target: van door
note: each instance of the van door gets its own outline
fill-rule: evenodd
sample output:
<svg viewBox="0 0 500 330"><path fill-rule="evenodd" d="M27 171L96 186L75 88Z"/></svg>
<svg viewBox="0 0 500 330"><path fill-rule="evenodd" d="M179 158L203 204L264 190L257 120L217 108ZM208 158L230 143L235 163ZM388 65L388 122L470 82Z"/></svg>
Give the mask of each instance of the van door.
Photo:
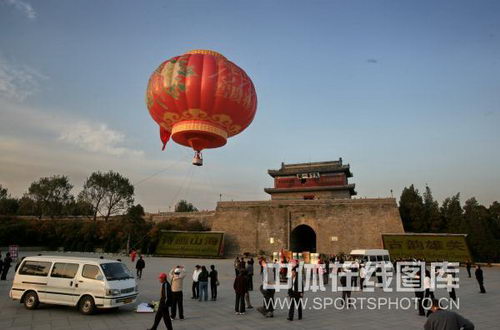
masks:
<svg viewBox="0 0 500 330"><path fill-rule="evenodd" d="M78 274L77 279L77 286L76 293L80 296L87 294L92 295L96 301L95 301L97 306L102 300L106 294L105 289L104 277L100 269L97 265L84 264L81 270Z"/></svg>
<svg viewBox="0 0 500 330"><path fill-rule="evenodd" d="M15 277L13 285L13 289L19 290L23 292L29 289L33 289L37 291L38 297L40 302L45 302L46 295L45 292L48 283L48 279L49 271L52 265L52 262L30 260L26 260L20 267L19 271Z"/></svg>
<svg viewBox="0 0 500 330"><path fill-rule="evenodd" d="M75 305L78 295L75 291L75 277L79 268L79 264L72 263L55 262L48 281L46 292L46 301L50 303L68 305Z"/></svg>

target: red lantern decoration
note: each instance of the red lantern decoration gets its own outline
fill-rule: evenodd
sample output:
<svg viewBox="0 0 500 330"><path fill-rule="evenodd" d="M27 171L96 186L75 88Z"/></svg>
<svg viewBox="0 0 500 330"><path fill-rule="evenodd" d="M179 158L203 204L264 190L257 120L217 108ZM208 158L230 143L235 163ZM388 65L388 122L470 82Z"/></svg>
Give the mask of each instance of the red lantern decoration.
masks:
<svg viewBox="0 0 500 330"><path fill-rule="evenodd" d="M243 70L220 54L214 51L206 50L193 50L182 55L174 57L162 63L152 74L147 87L146 102L151 116L160 126L160 137L164 148L170 137L177 143L192 148L196 153L201 164L201 150L211 148L217 148L225 145L228 138L239 133L249 126L255 116L257 104L257 98L254 86L251 80Z"/></svg>

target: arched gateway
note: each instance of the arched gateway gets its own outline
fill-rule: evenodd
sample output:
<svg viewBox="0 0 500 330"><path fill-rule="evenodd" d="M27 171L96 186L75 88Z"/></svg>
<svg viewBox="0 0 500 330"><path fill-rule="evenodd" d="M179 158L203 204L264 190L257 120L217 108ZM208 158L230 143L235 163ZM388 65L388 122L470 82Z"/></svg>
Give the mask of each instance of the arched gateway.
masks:
<svg viewBox="0 0 500 330"><path fill-rule="evenodd" d="M303 224L296 227L291 233L290 242L292 252L299 252L308 251L312 253L316 253L316 234L314 230L308 225Z"/></svg>

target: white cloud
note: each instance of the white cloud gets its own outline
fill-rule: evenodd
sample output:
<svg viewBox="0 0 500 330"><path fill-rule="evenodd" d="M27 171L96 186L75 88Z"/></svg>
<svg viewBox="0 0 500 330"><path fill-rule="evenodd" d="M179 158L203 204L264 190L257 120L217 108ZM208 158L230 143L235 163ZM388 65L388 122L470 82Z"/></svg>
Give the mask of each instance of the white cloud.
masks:
<svg viewBox="0 0 500 330"><path fill-rule="evenodd" d="M19 0L3 0L4 3L12 6L23 13L24 15L30 19L35 19L37 15L37 14L33 7L29 3Z"/></svg>
<svg viewBox="0 0 500 330"><path fill-rule="evenodd" d="M22 101L39 90L39 81L42 80L48 79L48 77L40 73L34 69L24 65L17 65L8 61L0 55L0 97L16 101Z"/></svg>
<svg viewBox="0 0 500 330"><path fill-rule="evenodd" d="M125 142L125 137L123 133L111 129L104 124L99 124L83 121L75 123L72 123L64 127L59 136L59 140L79 147L84 150L92 152L97 152L117 156L128 154L138 155L142 155L141 151L134 150L120 146Z"/></svg>
<svg viewBox="0 0 500 330"><path fill-rule="evenodd" d="M143 152L132 148L126 147L126 138L124 134L107 126L106 124L94 122L57 112L51 112L43 111L26 106L7 102L2 102L2 119L0 122L0 132L10 132L9 136L22 134L22 136L30 135L34 138L52 139L70 146L75 146L84 151L114 156L141 157Z"/></svg>
<svg viewBox="0 0 500 330"><path fill-rule="evenodd" d="M136 188L136 201L148 207L154 204L153 210L160 206L167 207L170 200L183 184L184 178L179 174L185 172L185 168L192 165L184 160L148 159L141 157L118 157L107 154L83 152L79 149L66 147L56 140L48 140L17 137L7 137L0 133L0 184L8 188L12 195L21 196L33 181L41 177L50 176L55 174L68 176L75 187L73 193L78 194L85 180L92 172L114 170L129 178L132 183L143 181ZM143 180L159 170L160 169L168 169L150 180Z"/></svg>

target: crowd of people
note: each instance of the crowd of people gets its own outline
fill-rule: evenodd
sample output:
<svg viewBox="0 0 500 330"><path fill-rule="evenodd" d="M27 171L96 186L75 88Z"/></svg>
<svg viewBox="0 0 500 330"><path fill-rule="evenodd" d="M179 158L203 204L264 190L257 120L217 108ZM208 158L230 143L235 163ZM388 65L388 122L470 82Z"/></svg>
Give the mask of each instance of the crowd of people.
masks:
<svg viewBox="0 0 500 330"><path fill-rule="evenodd" d="M162 319L163 319L167 329L172 329L172 321L176 319L178 314L180 320L184 319L183 287L186 276L186 271L184 265L177 265L167 273L160 273L158 278L161 285L161 291L159 305L155 317L154 323L151 329L156 330ZM218 273L214 265L210 265L210 271L204 266L196 265L192 275L192 294L191 299L195 299L200 302L208 300L208 288L210 285L211 301L217 301L217 287L219 286ZM140 255L138 262L143 258Z"/></svg>
<svg viewBox="0 0 500 330"><path fill-rule="evenodd" d="M457 296L454 285L457 272L453 272L455 266L449 265L447 274L442 268L432 269L437 272L433 275L427 266L424 270L415 273L414 277L421 286L415 290L419 315L427 316L424 329L448 329L442 325L452 323L464 329L474 329L474 324L455 312L441 309L431 283L432 275L446 279L446 286L450 299L457 301ZM401 269L397 265L402 262L411 262L416 263L425 261L416 259L387 261L376 264L376 272L371 274L366 270L368 263L353 257L334 257L322 258L317 262L325 267L317 267L318 275L323 277L323 283L327 285L333 272L340 283L344 307L349 308L349 303L351 296L351 290L364 291L369 277L374 276L375 282L381 284L383 280L380 275L381 267L387 267L396 272ZM161 285L161 291L159 304L152 329L155 330L163 318L167 329L172 329L172 321L178 317L184 320L183 291L183 283L186 276L186 271L184 265L176 265L167 273L160 273L158 278ZM272 276L268 277L268 284L274 283L277 270L279 282L288 281L291 285L288 289L288 296L290 301L287 319L293 322L296 310L298 320L302 319L303 310L304 282L300 283L300 279L304 280L306 275L304 271L299 277L299 261L295 259L288 260L284 257L280 260L269 261L264 257L259 257L257 261L259 268L259 283L263 283L264 275L267 266L272 262ZM235 305L234 310L236 315L244 315L248 309L253 309L250 299L250 293L254 288L254 257L237 256L234 261L235 278L233 284L235 295ZM208 294L210 289L210 301L216 301L219 282L218 272L213 264L208 268L203 265L196 265L192 273L191 298L200 302L208 300ZM259 290L263 297L263 306L256 309L266 317L274 317L274 307L275 291L272 287L259 284ZM133 249L130 253L131 262L135 262L137 280L141 279L143 271L146 266L144 258ZM0 251L0 279L5 280L12 262L10 252L3 259ZM483 271L480 265L476 265L474 274L479 285L480 293L485 293ZM466 266L468 277L472 277L472 263L467 261ZM23 257L17 262L16 269L22 261ZM291 279L287 278L291 273Z"/></svg>

